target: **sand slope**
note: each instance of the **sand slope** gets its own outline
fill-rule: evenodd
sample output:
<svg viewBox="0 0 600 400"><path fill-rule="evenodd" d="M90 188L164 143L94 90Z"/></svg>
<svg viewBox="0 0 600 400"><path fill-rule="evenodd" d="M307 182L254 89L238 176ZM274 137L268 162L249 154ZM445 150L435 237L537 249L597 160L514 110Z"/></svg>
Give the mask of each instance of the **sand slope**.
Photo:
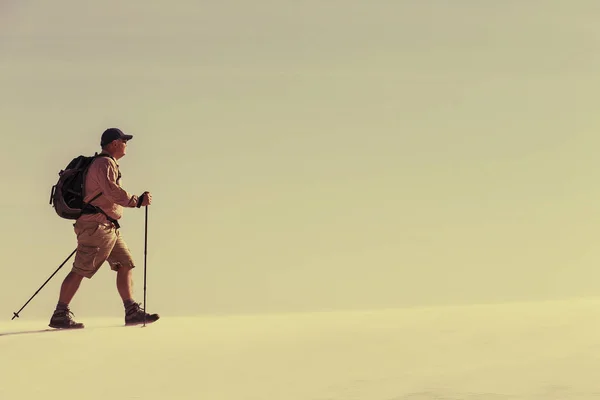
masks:
<svg viewBox="0 0 600 400"><path fill-rule="evenodd" d="M326 400L376 400L585 399L600 399L600 323L600 303L596 300L419 309L272 315L163 318L149 327L123 327L121 319L79 319L87 324L86 330L45 332L47 321L28 321L24 319L0 323L0 399L95 399Z"/></svg>

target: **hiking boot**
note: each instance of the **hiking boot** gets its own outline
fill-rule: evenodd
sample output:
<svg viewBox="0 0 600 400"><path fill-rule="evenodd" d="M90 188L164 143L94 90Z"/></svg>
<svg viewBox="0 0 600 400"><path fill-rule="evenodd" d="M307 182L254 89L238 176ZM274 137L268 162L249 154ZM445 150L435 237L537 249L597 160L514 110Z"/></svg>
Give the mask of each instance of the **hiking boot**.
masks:
<svg viewBox="0 0 600 400"><path fill-rule="evenodd" d="M160 318L158 314L150 314L146 313L139 303L135 303L126 309L125 321L125 325L136 325L143 324L145 319L145 323L151 323L156 321Z"/></svg>
<svg viewBox="0 0 600 400"><path fill-rule="evenodd" d="M79 323L73 320L72 317L74 315L68 308L64 310L56 310L52 316L49 325L50 327L58 329L77 329L84 328L84 323Z"/></svg>

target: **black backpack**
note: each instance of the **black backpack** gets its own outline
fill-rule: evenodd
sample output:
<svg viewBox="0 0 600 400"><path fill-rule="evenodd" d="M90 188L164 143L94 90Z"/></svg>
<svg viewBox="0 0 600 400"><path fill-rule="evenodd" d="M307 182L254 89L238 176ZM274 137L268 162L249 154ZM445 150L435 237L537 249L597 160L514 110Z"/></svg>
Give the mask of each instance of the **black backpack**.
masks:
<svg viewBox="0 0 600 400"><path fill-rule="evenodd" d="M99 197L102 193L98 194L87 203L83 203L86 195L85 188L85 183L88 169L93 161L98 157L110 157L109 155L96 153L94 156L85 156L81 155L73 159L64 169L59 172L59 178L57 183L52 186L50 197L50 203L61 218L75 220L84 214L91 214L100 212L106 215L99 207L89 205L92 201ZM116 223L116 221L106 216L111 222Z"/></svg>

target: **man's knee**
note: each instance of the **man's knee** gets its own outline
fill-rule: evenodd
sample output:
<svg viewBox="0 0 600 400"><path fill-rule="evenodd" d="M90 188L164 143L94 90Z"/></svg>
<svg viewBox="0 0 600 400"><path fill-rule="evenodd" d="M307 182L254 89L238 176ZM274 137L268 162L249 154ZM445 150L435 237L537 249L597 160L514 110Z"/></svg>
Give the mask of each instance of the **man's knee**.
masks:
<svg viewBox="0 0 600 400"><path fill-rule="evenodd" d="M85 278L91 278L91 276L80 270L75 268L74 268L65 276L64 281L70 281L68 282L77 281L82 281L84 277Z"/></svg>
<svg viewBox="0 0 600 400"><path fill-rule="evenodd" d="M70 279L82 281L81 280L85 279L83 278L90 279L95 275L99 268L94 270L85 269L85 270L82 269L74 266L67 277L64 279Z"/></svg>
<svg viewBox="0 0 600 400"><path fill-rule="evenodd" d="M131 264L130 262L124 263L118 262L110 263L110 265L112 270L117 272L118 273L127 273L131 271L135 267L132 262Z"/></svg>
<svg viewBox="0 0 600 400"><path fill-rule="evenodd" d="M81 280L86 277L85 274L78 270L75 270L75 269L71 271L70 272L69 274L71 279L80 280Z"/></svg>
<svg viewBox="0 0 600 400"><path fill-rule="evenodd" d="M124 241L120 237L115 244L108 258L109 265L113 271L128 270L135 268L135 264L132 255Z"/></svg>

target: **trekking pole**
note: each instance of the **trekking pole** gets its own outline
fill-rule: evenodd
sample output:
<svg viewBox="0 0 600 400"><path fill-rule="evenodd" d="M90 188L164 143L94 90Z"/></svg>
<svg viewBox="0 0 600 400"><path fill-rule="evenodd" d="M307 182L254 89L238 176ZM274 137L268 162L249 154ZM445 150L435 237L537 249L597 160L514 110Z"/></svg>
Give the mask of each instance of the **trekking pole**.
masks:
<svg viewBox="0 0 600 400"><path fill-rule="evenodd" d="M75 249L63 262L58 268L46 281L33 295L21 308L18 312L13 312L13 317L10 319L13 320L16 318L19 318L19 314L27 305L51 279L64 265L75 253L77 249Z"/></svg>
<svg viewBox="0 0 600 400"><path fill-rule="evenodd" d="M145 328L146 324L146 309L147 311L146 304L146 278L147 272L146 274L147 269L146 267L147 249L148 217L148 207L146 204L145 209L145 232L144 253L144 326Z"/></svg>

